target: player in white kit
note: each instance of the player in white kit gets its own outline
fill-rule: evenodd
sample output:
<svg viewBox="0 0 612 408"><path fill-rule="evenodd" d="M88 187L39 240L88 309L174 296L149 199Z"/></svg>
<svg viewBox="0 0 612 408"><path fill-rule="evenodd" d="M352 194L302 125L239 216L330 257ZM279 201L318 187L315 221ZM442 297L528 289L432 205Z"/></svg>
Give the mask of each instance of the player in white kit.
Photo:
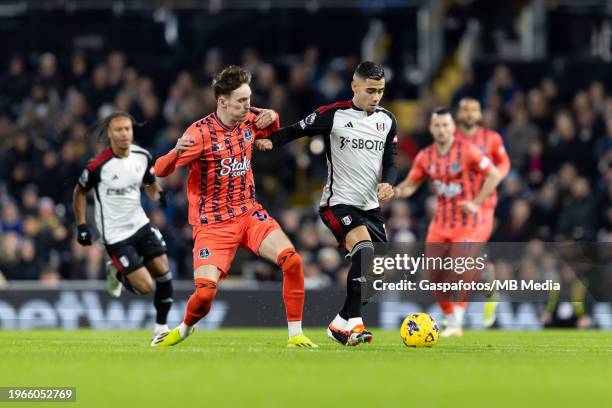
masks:
<svg viewBox="0 0 612 408"><path fill-rule="evenodd" d="M362 318L362 283L370 270L374 257L373 242L387 242L385 226L379 202L391 199L394 195L392 187L397 177L397 171L395 167L397 122L393 114L379 105L385 89L384 69L380 64L367 61L357 67L351 84L354 95L352 99L319 108L299 122L279 130L266 139L257 142L259 150L268 150L304 136L323 135L328 167L328 178L321 198L319 212L324 223L333 233L341 246L347 250L351 263L347 280L347 293L343 307L328 327L328 337L342 345L355 345L372 341L372 333L366 330Z"/></svg>
<svg viewBox="0 0 612 408"><path fill-rule="evenodd" d="M122 285L134 294L146 294L155 289L154 304L156 311L156 322L153 336L168 330L167 316L173 301L173 290L166 252L166 245L160 232L152 226L141 205L141 186L151 199L158 200L162 206L166 206L166 196L157 182L152 170L153 160L149 152L133 143L133 118L126 112L114 112L96 126L96 131L105 132L108 137L109 146L88 163L83 171L74 190L73 203L77 232L77 240L82 246L92 245L92 235L86 223L86 200L88 192L93 190L95 198L95 222L101 239L111 260L107 265L107 290L112 297L119 297Z"/></svg>

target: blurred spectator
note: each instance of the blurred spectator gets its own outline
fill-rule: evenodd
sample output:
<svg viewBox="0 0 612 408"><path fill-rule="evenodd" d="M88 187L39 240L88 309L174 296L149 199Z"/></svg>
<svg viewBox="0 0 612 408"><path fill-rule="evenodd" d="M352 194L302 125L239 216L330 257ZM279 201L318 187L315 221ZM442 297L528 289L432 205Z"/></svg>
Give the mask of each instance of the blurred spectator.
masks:
<svg viewBox="0 0 612 408"><path fill-rule="evenodd" d="M589 183L585 178L579 177L571 184L571 198L566 201L561 210L559 217L559 223L558 228L559 240L593 241L595 239L597 220L593 214L596 214L595 207L596 203L591 194Z"/></svg>
<svg viewBox="0 0 612 408"><path fill-rule="evenodd" d="M523 168L526 164L525 162L529 153L529 149L530 143L539 141L539 133L536 126L529 122L528 112L525 108L520 108L515 111L507 130L507 139L506 146L513 168Z"/></svg>
<svg viewBox="0 0 612 408"><path fill-rule="evenodd" d="M13 120L19 116L22 102L28 96L30 89L30 82L27 73L24 59L18 55L11 58L7 71L3 73L0 82L0 112L7 112Z"/></svg>
<svg viewBox="0 0 612 408"><path fill-rule="evenodd" d="M19 126L30 131L36 136L44 136L51 128L58 118L60 111L60 98L57 91L53 88L47 88L42 81L37 80L32 83L30 97L24 100L18 122Z"/></svg>

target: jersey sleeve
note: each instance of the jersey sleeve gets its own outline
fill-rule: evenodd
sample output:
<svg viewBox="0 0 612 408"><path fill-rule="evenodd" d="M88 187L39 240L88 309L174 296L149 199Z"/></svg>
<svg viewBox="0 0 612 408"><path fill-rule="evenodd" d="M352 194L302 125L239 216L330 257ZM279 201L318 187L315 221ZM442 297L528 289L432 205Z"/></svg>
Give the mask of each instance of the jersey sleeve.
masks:
<svg viewBox="0 0 612 408"><path fill-rule="evenodd" d="M493 163L499 171L502 179L508 175L510 168L510 160L503 143L502 137L495 131L492 138L492 146L490 154Z"/></svg>
<svg viewBox="0 0 612 408"><path fill-rule="evenodd" d="M155 176L164 177L169 175L177 169L190 163L200 157L204 149L205 144L208 139L206 131L203 128L192 125L186 131L183 136L191 137L194 143L191 147L182 152L180 156L176 153L175 148L165 155L158 158L155 163L154 168Z"/></svg>
<svg viewBox="0 0 612 408"><path fill-rule="evenodd" d="M151 154L147 151L145 151L145 154L147 162L146 169L143 176L143 184L148 185L152 184L156 182L153 166L154 166L153 160Z"/></svg>
<svg viewBox="0 0 612 408"><path fill-rule="evenodd" d="M100 174L99 167L90 170L87 166L82 172L77 182L80 187L85 190L88 191L97 186L100 181Z"/></svg>
<svg viewBox="0 0 612 408"><path fill-rule="evenodd" d="M476 146L472 144L469 144L466 149L465 157L467 166L470 170L483 175L489 172L490 168L494 166L493 165L488 157Z"/></svg>
<svg viewBox="0 0 612 408"><path fill-rule="evenodd" d="M381 181L392 185L396 183L397 175L396 159L397 153L397 124L395 116L391 114L392 125L386 139L382 161L382 170Z"/></svg>
<svg viewBox="0 0 612 408"><path fill-rule="evenodd" d="M331 109L324 109L320 108L310 114L298 122L274 132L269 138L275 146L280 146L305 136L325 135L331 133L333 123L333 119L335 110Z"/></svg>
<svg viewBox="0 0 612 408"><path fill-rule="evenodd" d="M418 153L413 163L413 165L408 175L408 179L413 182L419 183L423 181L427 177L426 166L426 158L423 150Z"/></svg>

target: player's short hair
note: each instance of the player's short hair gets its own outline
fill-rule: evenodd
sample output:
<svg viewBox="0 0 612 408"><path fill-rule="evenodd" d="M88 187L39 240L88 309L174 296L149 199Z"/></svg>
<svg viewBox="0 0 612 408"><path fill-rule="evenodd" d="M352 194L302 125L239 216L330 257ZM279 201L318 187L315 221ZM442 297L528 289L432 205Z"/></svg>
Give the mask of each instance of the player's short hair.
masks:
<svg viewBox="0 0 612 408"><path fill-rule="evenodd" d="M452 116L452 113L450 109L446 107L438 107L433 110L431 115L432 119L434 116L442 115L446 115L447 114Z"/></svg>
<svg viewBox="0 0 612 408"><path fill-rule="evenodd" d="M124 111L115 111L110 114L104 118L100 119L93 124L89 129L88 133L98 140L105 138L108 142L108 128L112 120L116 118L123 117L129 118L133 126L143 126L145 123L140 123L135 120L133 116L129 113Z"/></svg>
<svg viewBox="0 0 612 408"><path fill-rule="evenodd" d="M354 75L362 79L367 79L378 80L383 79L385 74L384 69L382 65L378 63L370 61L364 61L359 64L355 70Z"/></svg>
<svg viewBox="0 0 612 408"><path fill-rule="evenodd" d="M250 84L251 80L251 74L246 70L238 66L230 65L217 74L213 80L212 85L214 92L215 99L218 99L222 95L228 96L235 90L244 84Z"/></svg>

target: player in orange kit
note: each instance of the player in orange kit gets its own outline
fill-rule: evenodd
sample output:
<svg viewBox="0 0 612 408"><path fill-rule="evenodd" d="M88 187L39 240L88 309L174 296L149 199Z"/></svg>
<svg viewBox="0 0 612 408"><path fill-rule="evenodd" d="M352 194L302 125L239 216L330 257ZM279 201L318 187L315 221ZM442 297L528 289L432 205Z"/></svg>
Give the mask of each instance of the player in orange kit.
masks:
<svg viewBox="0 0 612 408"><path fill-rule="evenodd" d="M426 240L427 243L444 243L479 242L481 220L482 216L479 209L485 200L494 190L501 180L499 172L489 159L474 144L461 140L455 140L455 123L449 110L441 107L432 113L429 128L434 140L433 144L419 152L407 177L395 189L396 197L408 197L415 193L426 177L431 179L436 196L436 213L430 224ZM453 308L453 302L439 300L438 303L445 315L447 323L443 335L462 335L461 323L464 309L460 307ZM485 179L480 186L475 184L474 180L477 175Z"/></svg>
<svg viewBox="0 0 612 408"><path fill-rule="evenodd" d="M216 111L191 125L177 142L176 147L155 162L155 174L159 177L166 177L181 166L190 166L187 190L189 205L189 222L193 227L194 250L193 248L195 290L188 302L183 322L172 330L156 337L153 342L153 346L172 346L182 341L193 332L195 324L209 313L220 279L225 278L238 247L242 246L254 253L278 264L283 272L283 297L286 309L289 333L288 347L318 347L302 333L302 316L304 300L304 277L301 258L278 224L256 200L254 180L251 167L252 145L257 138L265 138L279 128L279 118L275 111L251 107L250 73L238 66L229 66L214 78L213 87L217 103Z"/></svg>
<svg viewBox="0 0 612 408"><path fill-rule="evenodd" d="M467 97L460 100L458 105L457 118L458 126L455 132L455 140L464 140L474 143L483 153L489 157L500 173L502 180L508 175L510 168L510 160L506 152L501 136L496 131L481 126L482 118L482 112L479 100ZM489 241L493 230L495 209L497 204L497 194L495 190L485 199L480 209L481 215L478 242L485 243ZM498 292L491 292L489 301L484 304L483 325L488 328L494 324L496 317L495 313L499 296ZM483 178L477 174L474 182L476 186L481 185ZM460 302L457 306L465 308L466 303ZM490 263L487 268L493 268Z"/></svg>

